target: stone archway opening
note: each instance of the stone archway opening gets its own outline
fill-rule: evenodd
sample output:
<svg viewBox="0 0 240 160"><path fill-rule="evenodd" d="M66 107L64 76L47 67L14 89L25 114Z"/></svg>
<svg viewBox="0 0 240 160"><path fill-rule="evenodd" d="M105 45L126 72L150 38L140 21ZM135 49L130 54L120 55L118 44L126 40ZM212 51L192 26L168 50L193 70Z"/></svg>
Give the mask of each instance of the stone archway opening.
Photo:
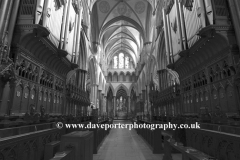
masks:
<svg viewBox="0 0 240 160"><path fill-rule="evenodd" d="M116 94L116 100L115 117L118 119L127 119L129 110L128 107L129 109L128 103L129 105L128 100L127 91L121 86L118 90Z"/></svg>

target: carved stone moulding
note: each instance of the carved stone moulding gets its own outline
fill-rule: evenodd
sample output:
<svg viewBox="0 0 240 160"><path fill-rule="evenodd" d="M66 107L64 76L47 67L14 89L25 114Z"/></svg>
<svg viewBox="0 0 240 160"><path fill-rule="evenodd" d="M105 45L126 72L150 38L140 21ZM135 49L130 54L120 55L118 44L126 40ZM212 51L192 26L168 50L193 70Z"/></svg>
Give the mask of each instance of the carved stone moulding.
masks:
<svg viewBox="0 0 240 160"><path fill-rule="evenodd" d="M64 50L60 49L58 49L58 56L61 57L66 57L68 54L68 52Z"/></svg>
<svg viewBox="0 0 240 160"><path fill-rule="evenodd" d="M99 4L99 10L103 13L108 13L110 9L110 6L108 2L106 1L101 1Z"/></svg>
<svg viewBox="0 0 240 160"><path fill-rule="evenodd" d="M34 33L36 37L45 37L49 36L50 32L48 29L40 25L36 24L18 24L17 26L16 24L16 29L21 31L30 32Z"/></svg>

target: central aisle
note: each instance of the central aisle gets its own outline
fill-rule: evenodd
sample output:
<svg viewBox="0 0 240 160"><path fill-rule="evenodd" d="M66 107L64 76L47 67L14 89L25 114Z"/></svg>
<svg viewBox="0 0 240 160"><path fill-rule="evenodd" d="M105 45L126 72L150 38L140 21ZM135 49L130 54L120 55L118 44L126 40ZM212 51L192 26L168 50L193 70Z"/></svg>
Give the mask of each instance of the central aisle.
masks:
<svg viewBox="0 0 240 160"><path fill-rule="evenodd" d="M128 129L124 129L118 128L116 129L111 129L110 133L106 138L100 148L98 152L98 154L94 154L94 160L161 160L162 158L162 154L152 154L152 152L148 146L148 144L138 135L134 129L130 130ZM125 124L129 124L132 122L128 121L114 120L114 124L119 124L117 123Z"/></svg>

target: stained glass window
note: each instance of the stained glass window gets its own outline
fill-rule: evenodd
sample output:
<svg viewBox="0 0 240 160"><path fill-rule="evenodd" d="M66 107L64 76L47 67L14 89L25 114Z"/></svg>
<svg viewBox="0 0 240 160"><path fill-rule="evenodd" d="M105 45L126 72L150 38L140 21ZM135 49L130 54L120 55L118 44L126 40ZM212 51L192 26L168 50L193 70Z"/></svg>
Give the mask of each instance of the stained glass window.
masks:
<svg viewBox="0 0 240 160"><path fill-rule="evenodd" d="M113 61L113 68L128 68L126 69L130 68L130 57L125 55L122 53L121 53L116 56L114 56Z"/></svg>
<svg viewBox="0 0 240 160"><path fill-rule="evenodd" d="M119 55L119 68L124 68L124 55L125 54L121 53Z"/></svg>
<svg viewBox="0 0 240 160"><path fill-rule="evenodd" d="M129 68L129 57L126 56L125 59L125 68Z"/></svg>

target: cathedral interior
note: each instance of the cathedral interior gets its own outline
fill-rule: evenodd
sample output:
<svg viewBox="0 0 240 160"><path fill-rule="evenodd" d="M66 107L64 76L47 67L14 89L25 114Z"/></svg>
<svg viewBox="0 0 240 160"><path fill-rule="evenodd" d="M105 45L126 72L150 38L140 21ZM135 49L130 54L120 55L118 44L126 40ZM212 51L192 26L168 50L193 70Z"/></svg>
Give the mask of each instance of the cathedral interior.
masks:
<svg viewBox="0 0 240 160"><path fill-rule="evenodd" d="M234 0L0 0L0 160L121 160L234 160L240 160L240 54L239 50L240 42L240 0ZM135 128L131 130L118 128L107 129L99 128L67 128L65 124L89 124L110 125L119 123L123 124L152 125L168 125L172 123L178 126L199 124L201 128L158 128L154 130L147 128Z"/></svg>

